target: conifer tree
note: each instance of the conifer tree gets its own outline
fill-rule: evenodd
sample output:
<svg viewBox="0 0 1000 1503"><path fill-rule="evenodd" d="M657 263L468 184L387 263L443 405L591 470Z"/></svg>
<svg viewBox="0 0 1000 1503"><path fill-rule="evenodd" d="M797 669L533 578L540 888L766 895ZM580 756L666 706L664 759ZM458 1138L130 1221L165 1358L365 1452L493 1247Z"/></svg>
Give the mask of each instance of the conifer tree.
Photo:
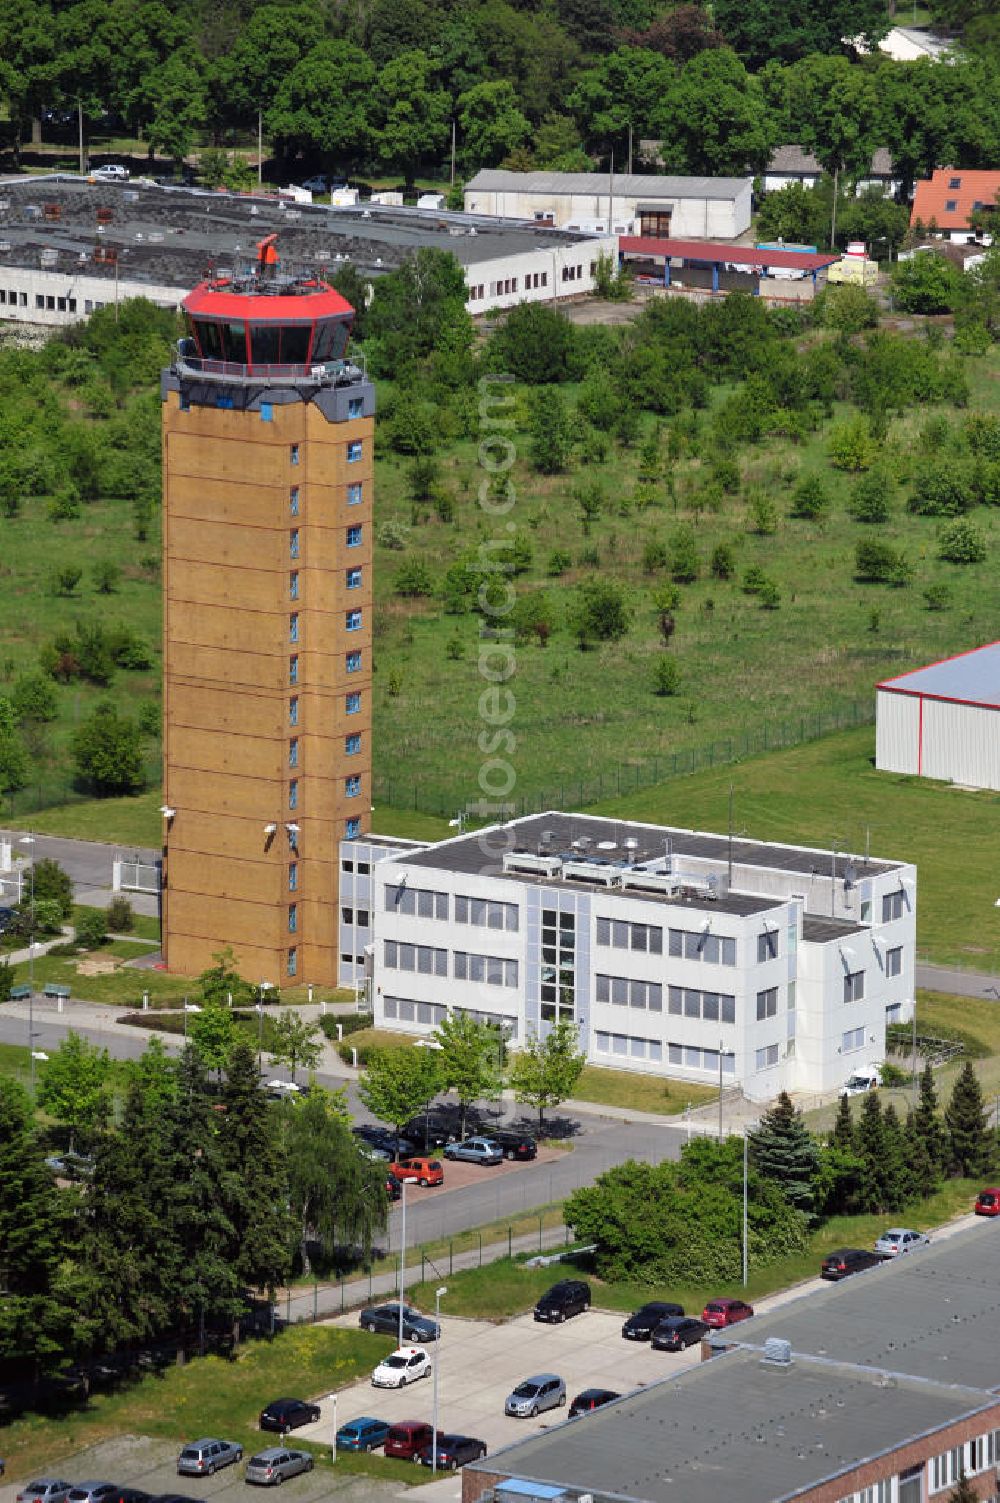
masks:
<svg viewBox="0 0 1000 1503"><path fill-rule="evenodd" d="M931 1065L928 1060L921 1076L918 1103L914 1113L914 1131L923 1140L930 1162L937 1174L944 1172L948 1164L949 1150L946 1132L939 1113L939 1103Z"/></svg>
<svg viewBox="0 0 1000 1503"><path fill-rule="evenodd" d="M286 1169L278 1114L271 1111L260 1081L254 1052L246 1042L236 1043L229 1061L223 1099L227 1109L221 1119L219 1137L223 1170L223 1194L233 1232L232 1260L241 1285L270 1292L288 1275L291 1223L287 1207Z"/></svg>
<svg viewBox="0 0 1000 1503"><path fill-rule="evenodd" d="M915 1196L922 1198L928 1197L937 1189L940 1178L938 1167L931 1159L925 1138L917 1129L915 1112L911 1110L907 1115L905 1130L907 1159Z"/></svg>
<svg viewBox="0 0 1000 1503"><path fill-rule="evenodd" d="M754 1165L761 1174L775 1183L793 1206L807 1214L813 1213L815 1199L814 1180L818 1163L818 1149L803 1120L802 1113L795 1108L787 1092L782 1091L774 1107L764 1113L756 1131L749 1135L749 1155Z"/></svg>
<svg viewBox="0 0 1000 1503"><path fill-rule="evenodd" d="M967 1060L955 1083L951 1097L945 1111L945 1125L947 1129L952 1172L968 1177L974 1177L987 1169L990 1161L991 1137L987 1126L981 1089L971 1061Z"/></svg>
<svg viewBox="0 0 1000 1503"><path fill-rule="evenodd" d="M854 1126L849 1097L843 1094L839 1099L837 1114L834 1125L829 1137L830 1145L842 1148L852 1148L854 1144Z"/></svg>
<svg viewBox="0 0 1000 1503"><path fill-rule="evenodd" d="M861 1171L858 1195L858 1209L870 1212L883 1212L887 1207L889 1196L885 1132L881 1107L877 1093L872 1091L865 1096L854 1134L854 1147L861 1161Z"/></svg>
<svg viewBox="0 0 1000 1503"><path fill-rule="evenodd" d="M890 1102L884 1109L882 1121L885 1150L885 1169L886 1209L899 1210L918 1196L909 1155L909 1146L907 1137L894 1105Z"/></svg>

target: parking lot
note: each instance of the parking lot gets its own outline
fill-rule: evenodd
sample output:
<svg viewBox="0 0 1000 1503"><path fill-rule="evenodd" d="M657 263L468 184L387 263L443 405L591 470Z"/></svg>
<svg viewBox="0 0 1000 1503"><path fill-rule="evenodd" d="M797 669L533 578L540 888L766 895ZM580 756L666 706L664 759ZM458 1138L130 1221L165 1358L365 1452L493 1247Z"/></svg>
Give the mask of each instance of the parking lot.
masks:
<svg viewBox="0 0 1000 1503"><path fill-rule="evenodd" d="M565 1420L569 1402L585 1387L601 1387L623 1393L701 1360L698 1345L681 1354L655 1352L645 1343L626 1342L621 1336L622 1315L593 1309L559 1325L537 1324L529 1313L502 1324L442 1317L442 1340L425 1348L439 1367L439 1429L482 1438L491 1451ZM401 1390L375 1389L366 1378L338 1392L336 1425L368 1414L394 1422L404 1420L432 1421L433 1379L426 1379ZM567 1406L527 1419L508 1418L503 1412L505 1397L523 1378L549 1371L566 1380ZM333 1402L323 1399L321 1421L295 1433L305 1438L330 1444L334 1430ZM357 1326L357 1314L338 1318L329 1324ZM373 1338L373 1368L381 1344Z"/></svg>
<svg viewBox="0 0 1000 1503"><path fill-rule="evenodd" d="M562 1159L568 1150L539 1146L535 1160L526 1162L503 1160L500 1164L486 1166L457 1160L453 1161L445 1158L442 1151L429 1155L442 1165L444 1173L444 1185L423 1189L412 1179L407 1186L407 1197L408 1207L441 1197L444 1191L461 1189L471 1185L480 1185L509 1175L523 1173L533 1165L544 1165Z"/></svg>

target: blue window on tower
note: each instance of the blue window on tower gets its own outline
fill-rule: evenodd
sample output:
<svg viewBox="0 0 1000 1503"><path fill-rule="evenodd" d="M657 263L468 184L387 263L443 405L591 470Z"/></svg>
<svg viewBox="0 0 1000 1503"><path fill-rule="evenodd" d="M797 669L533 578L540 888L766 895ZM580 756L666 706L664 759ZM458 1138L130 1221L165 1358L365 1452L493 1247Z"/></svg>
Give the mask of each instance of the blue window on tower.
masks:
<svg viewBox="0 0 1000 1503"><path fill-rule="evenodd" d="M349 505L361 504L363 497L363 490L361 482L348 485L347 490L347 501Z"/></svg>
<svg viewBox="0 0 1000 1503"><path fill-rule="evenodd" d="M291 558L296 559L300 556L300 541L299 530L297 528L290 530L289 539L289 549Z"/></svg>
<svg viewBox="0 0 1000 1503"><path fill-rule="evenodd" d="M359 418L363 416L363 398L355 397L348 400L348 419L354 419Z"/></svg>
<svg viewBox="0 0 1000 1503"><path fill-rule="evenodd" d="M289 617L289 638L292 643L298 643L299 639L299 618L298 613L291 613Z"/></svg>
<svg viewBox="0 0 1000 1503"><path fill-rule="evenodd" d="M349 590L360 589L362 585L362 569L359 567L347 569L345 577L346 588Z"/></svg>
<svg viewBox="0 0 1000 1503"><path fill-rule="evenodd" d="M360 795L361 787L361 782L360 775L351 775L345 779L345 793L347 797L355 797Z"/></svg>
<svg viewBox="0 0 1000 1503"><path fill-rule="evenodd" d="M289 891L296 891L298 887L298 870L296 862L290 862L288 868L288 885Z"/></svg>
<svg viewBox="0 0 1000 1503"><path fill-rule="evenodd" d="M346 714L353 714L360 713L361 707L361 696L360 692L349 693L346 697Z"/></svg>
<svg viewBox="0 0 1000 1503"><path fill-rule="evenodd" d="M288 932L293 933L297 932L297 904L292 903L288 905Z"/></svg>
<svg viewBox="0 0 1000 1503"><path fill-rule="evenodd" d="M292 696L289 700L289 721L290 725L297 726L299 722L299 701L297 696Z"/></svg>
<svg viewBox="0 0 1000 1503"><path fill-rule="evenodd" d="M296 684L298 681L298 676L299 662L297 654L291 654L289 661L289 680L290 684Z"/></svg>
<svg viewBox="0 0 1000 1503"><path fill-rule="evenodd" d="M361 735L358 733L353 733L345 736L345 754L352 755L360 753L361 749Z"/></svg>
<svg viewBox="0 0 1000 1503"><path fill-rule="evenodd" d="M300 463L300 453L298 444L291 444L289 455L291 465L296 466Z"/></svg>
<svg viewBox="0 0 1000 1503"><path fill-rule="evenodd" d="M361 525L356 525L348 528L346 536L346 544L348 548L353 548L361 546L363 535L363 530Z"/></svg>
<svg viewBox="0 0 1000 1503"><path fill-rule="evenodd" d="M273 418L273 413L272 404L268 402L261 402L260 411L261 420L265 422L271 422Z"/></svg>
<svg viewBox="0 0 1000 1503"><path fill-rule="evenodd" d="M361 822L359 818L351 818L346 821L345 832L346 838L351 839L357 838L361 832Z"/></svg>
<svg viewBox="0 0 1000 1503"><path fill-rule="evenodd" d="M291 599L296 600L299 598L299 575L298 571L291 571L289 581L289 591Z"/></svg>
<svg viewBox="0 0 1000 1503"><path fill-rule="evenodd" d="M289 784L289 809L296 809L298 805L298 783L297 779L292 779Z"/></svg>
<svg viewBox="0 0 1000 1503"><path fill-rule="evenodd" d="M290 976L295 976L297 972L297 950L293 947L288 950L287 957L287 974Z"/></svg>
<svg viewBox="0 0 1000 1503"><path fill-rule="evenodd" d="M354 440L347 444L347 463L354 463L359 462L362 458L362 450L363 448L361 440Z"/></svg>
<svg viewBox="0 0 1000 1503"><path fill-rule="evenodd" d="M300 498L299 487L295 486L290 488L289 499L290 514L294 516L299 516Z"/></svg>
<svg viewBox="0 0 1000 1503"><path fill-rule="evenodd" d="M360 671L362 664L362 655L360 651L355 651L346 654L346 671L349 673Z"/></svg>
<svg viewBox="0 0 1000 1503"><path fill-rule="evenodd" d="M362 625L362 611L359 609L348 611L345 615L345 627L347 631L356 631L361 629Z"/></svg>
<svg viewBox="0 0 1000 1503"><path fill-rule="evenodd" d="M289 743L289 765L292 769L298 766L298 738L292 738Z"/></svg>

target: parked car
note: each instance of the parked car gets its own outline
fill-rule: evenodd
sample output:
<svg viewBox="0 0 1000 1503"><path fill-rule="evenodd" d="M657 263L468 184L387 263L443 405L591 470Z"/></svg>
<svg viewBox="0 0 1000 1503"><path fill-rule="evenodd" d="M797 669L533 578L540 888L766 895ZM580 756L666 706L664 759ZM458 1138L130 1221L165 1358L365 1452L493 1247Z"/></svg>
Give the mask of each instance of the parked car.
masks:
<svg viewBox="0 0 1000 1503"><path fill-rule="evenodd" d="M560 1323L567 1318L585 1311L591 1306L591 1288L585 1281L568 1279L564 1279L551 1286L539 1299L534 1309L534 1320L552 1323Z"/></svg>
<svg viewBox="0 0 1000 1503"><path fill-rule="evenodd" d="M974 1209L975 1214L990 1217L1000 1215L1000 1188L989 1188L981 1191L977 1197Z"/></svg>
<svg viewBox="0 0 1000 1503"><path fill-rule="evenodd" d="M436 1452L430 1444L421 1451L418 1459L423 1466L432 1467L436 1456L437 1468L449 1471L453 1471L469 1462L478 1460L487 1455L487 1447L485 1442L479 1439L461 1435L445 1434L438 1439Z"/></svg>
<svg viewBox="0 0 1000 1503"><path fill-rule="evenodd" d="M930 1237L913 1229L891 1228L882 1234L874 1245L874 1251L884 1258L892 1258L921 1246L929 1245Z"/></svg>
<svg viewBox="0 0 1000 1503"><path fill-rule="evenodd" d="M873 1071L854 1073L844 1084L839 1093L841 1097L849 1097L866 1093L878 1088L880 1083L878 1075Z"/></svg>
<svg viewBox="0 0 1000 1503"><path fill-rule="evenodd" d="M128 181L130 175L127 168L119 164L104 164L92 170L90 174L91 179L98 182L122 183Z"/></svg>
<svg viewBox="0 0 1000 1503"><path fill-rule="evenodd" d="M245 1481L249 1483L268 1486L279 1485L287 1479L300 1473L312 1471L315 1458L308 1452L280 1447L273 1447L257 1453L250 1458L246 1468Z"/></svg>
<svg viewBox="0 0 1000 1503"><path fill-rule="evenodd" d="M655 1329L651 1338L651 1347L656 1350L680 1351L699 1341L707 1334L709 1327L700 1319L686 1317L671 1317L661 1322Z"/></svg>
<svg viewBox="0 0 1000 1503"><path fill-rule="evenodd" d="M649 1340L657 1326L663 1321L672 1317L683 1317L685 1313L682 1306L675 1303L654 1301L645 1304L627 1318L622 1327L622 1338L629 1340Z"/></svg>
<svg viewBox="0 0 1000 1503"><path fill-rule="evenodd" d="M337 1450L357 1452L369 1452L383 1446L391 1428L388 1422L377 1418L366 1416L346 1423L337 1430L335 1439Z"/></svg>
<svg viewBox="0 0 1000 1503"><path fill-rule="evenodd" d="M492 1140L503 1150L506 1160L531 1161L537 1157L537 1146L535 1138L531 1134L507 1130L501 1130L491 1133Z"/></svg>
<svg viewBox="0 0 1000 1503"><path fill-rule="evenodd" d="M213 1475L216 1470L240 1461L243 1455L243 1448L240 1444L213 1438L208 1438L191 1443L183 1448L178 1458L177 1469L179 1475Z"/></svg>
<svg viewBox="0 0 1000 1503"><path fill-rule="evenodd" d="M570 1419L582 1414L590 1412L612 1402L621 1396L617 1392L596 1388L591 1388L583 1391L575 1397L570 1405L568 1413Z"/></svg>
<svg viewBox="0 0 1000 1503"><path fill-rule="evenodd" d="M433 1433L432 1426L424 1422L406 1421L392 1425L385 1440L384 1454L389 1457L415 1461L419 1460L421 1451L432 1443ZM440 1443L444 1433L439 1432L438 1437Z"/></svg>
<svg viewBox="0 0 1000 1503"><path fill-rule="evenodd" d="M387 1196L390 1202L394 1202L400 1199L402 1195L402 1188L400 1180L391 1172L387 1174L385 1183Z"/></svg>
<svg viewBox="0 0 1000 1503"><path fill-rule="evenodd" d="M442 1149L454 1136L455 1124L450 1114L432 1111L415 1117L403 1125L403 1131L407 1139L416 1145L416 1151L423 1153L433 1153Z"/></svg>
<svg viewBox="0 0 1000 1503"><path fill-rule="evenodd" d="M441 1186L444 1182L444 1172L442 1164L437 1159L422 1157L408 1157L390 1164L390 1172L400 1181L415 1181L420 1187Z"/></svg>
<svg viewBox="0 0 1000 1503"><path fill-rule="evenodd" d="M188 1495L184 1495L172 1493L161 1495L156 1495L153 1500L153 1503L198 1503L198 1500L194 1499Z"/></svg>
<svg viewBox="0 0 1000 1503"><path fill-rule="evenodd" d="M17 1494L16 1503L63 1503L72 1487L71 1483L52 1478L40 1478L29 1483Z"/></svg>
<svg viewBox="0 0 1000 1503"><path fill-rule="evenodd" d="M294 1398L283 1398L271 1403L260 1413L259 1424L261 1429L267 1431L275 1431L283 1434L290 1430L319 1420L321 1412L319 1406Z"/></svg>
<svg viewBox="0 0 1000 1503"><path fill-rule="evenodd" d="M389 1160L408 1157L417 1152L416 1145L405 1136L397 1134L384 1127L370 1124L359 1124L352 1128L353 1135L370 1148L379 1151Z"/></svg>
<svg viewBox="0 0 1000 1503"><path fill-rule="evenodd" d="M126 1487L118 1489L115 1496L115 1503L153 1503L153 1495L139 1489Z"/></svg>
<svg viewBox="0 0 1000 1503"><path fill-rule="evenodd" d="M315 194L321 194L329 192L329 181L325 175L319 174L310 177L304 180L299 186Z"/></svg>
<svg viewBox="0 0 1000 1503"><path fill-rule="evenodd" d="M522 1381L507 1397L504 1408L505 1414L514 1417L533 1417L542 1412L565 1405L566 1401L566 1387L563 1379L553 1374L540 1374Z"/></svg>
<svg viewBox="0 0 1000 1503"><path fill-rule="evenodd" d="M432 1370L431 1360L426 1351L417 1347L399 1347L380 1362L372 1374L371 1382L374 1387L401 1388L421 1379L430 1377Z"/></svg>
<svg viewBox="0 0 1000 1503"><path fill-rule="evenodd" d="M86 1481L72 1487L67 1495L67 1503L111 1503L117 1492L116 1485L110 1482L100 1481Z"/></svg>
<svg viewBox="0 0 1000 1503"><path fill-rule="evenodd" d="M363 1308L358 1317L361 1330L399 1336L399 1304L394 1302L380 1306ZM438 1340L439 1326L434 1320L422 1315L411 1307L403 1305L403 1337L405 1341L424 1343Z"/></svg>
<svg viewBox="0 0 1000 1503"><path fill-rule="evenodd" d="M705 1325L711 1328L722 1328L750 1318L754 1315L753 1307L742 1300L733 1298L722 1298L710 1301L704 1308L701 1318Z"/></svg>
<svg viewBox="0 0 1000 1503"><path fill-rule="evenodd" d="M836 1281L877 1265L882 1261L878 1254L867 1250L846 1248L831 1252L821 1263L820 1277L826 1280Z"/></svg>
<svg viewBox="0 0 1000 1503"><path fill-rule="evenodd" d="M488 1165L495 1165L503 1162L503 1150L491 1139L483 1137L471 1137L463 1140L447 1143L443 1151L445 1158Z"/></svg>

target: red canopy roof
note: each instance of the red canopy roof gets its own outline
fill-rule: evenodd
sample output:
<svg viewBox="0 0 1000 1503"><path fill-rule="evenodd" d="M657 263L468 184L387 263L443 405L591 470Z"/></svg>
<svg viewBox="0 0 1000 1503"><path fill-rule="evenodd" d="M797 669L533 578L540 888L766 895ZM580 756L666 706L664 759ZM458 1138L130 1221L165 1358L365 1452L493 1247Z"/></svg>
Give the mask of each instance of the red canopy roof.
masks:
<svg viewBox="0 0 1000 1503"><path fill-rule="evenodd" d="M620 252L656 256L715 264L728 264L750 267L768 267L812 271L823 269L841 259L839 253L818 253L784 250L765 250L752 246L730 244L712 241L684 240L643 236L621 236L619 240Z"/></svg>
<svg viewBox="0 0 1000 1503"><path fill-rule="evenodd" d="M318 281L313 284L297 284L297 290L284 293L264 293L257 290L241 291L239 287L216 281L200 283L183 301L183 307L189 315L229 320L287 323L353 315L354 309L340 294L326 284Z"/></svg>

